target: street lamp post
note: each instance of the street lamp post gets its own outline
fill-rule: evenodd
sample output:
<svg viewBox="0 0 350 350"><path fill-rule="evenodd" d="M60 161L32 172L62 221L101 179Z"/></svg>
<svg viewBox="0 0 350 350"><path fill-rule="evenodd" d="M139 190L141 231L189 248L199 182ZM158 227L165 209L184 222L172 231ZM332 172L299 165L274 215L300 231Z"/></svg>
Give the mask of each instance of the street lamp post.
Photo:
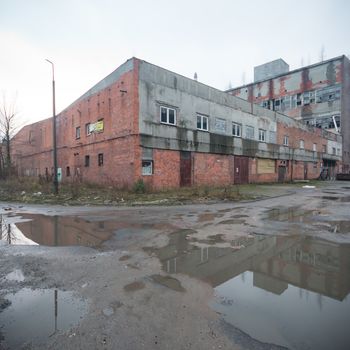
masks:
<svg viewBox="0 0 350 350"><path fill-rule="evenodd" d="M47 59L45 60L50 63L52 67L52 82L53 102L53 153L54 173L54 178L53 182L54 188L54 194L57 195L58 193L58 188L57 159L57 150L56 129L56 123L55 102L55 88L54 67L54 63Z"/></svg>

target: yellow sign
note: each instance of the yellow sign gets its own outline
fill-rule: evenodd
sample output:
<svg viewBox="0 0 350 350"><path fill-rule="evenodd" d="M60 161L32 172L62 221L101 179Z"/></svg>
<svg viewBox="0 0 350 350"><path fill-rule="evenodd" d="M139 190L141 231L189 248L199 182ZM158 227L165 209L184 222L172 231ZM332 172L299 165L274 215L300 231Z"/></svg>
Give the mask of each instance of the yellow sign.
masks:
<svg viewBox="0 0 350 350"><path fill-rule="evenodd" d="M96 132L102 132L104 129L104 123L103 119L101 120L100 120L96 122L89 125L89 133Z"/></svg>
<svg viewBox="0 0 350 350"><path fill-rule="evenodd" d="M269 159L260 159L260 157L257 161L257 173L260 174L270 174L275 173L275 160Z"/></svg>

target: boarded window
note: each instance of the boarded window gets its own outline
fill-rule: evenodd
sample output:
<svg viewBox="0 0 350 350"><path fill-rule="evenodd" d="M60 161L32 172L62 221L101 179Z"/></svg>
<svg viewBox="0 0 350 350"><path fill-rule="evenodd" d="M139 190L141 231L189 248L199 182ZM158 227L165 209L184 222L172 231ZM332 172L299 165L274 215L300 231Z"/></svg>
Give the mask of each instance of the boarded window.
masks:
<svg viewBox="0 0 350 350"><path fill-rule="evenodd" d="M226 133L226 120L224 119L219 118L215 118L215 131L222 132L222 133Z"/></svg>
<svg viewBox="0 0 350 350"><path fill-rule="evenodd" d="M246 131L246 138L249 139L254 139L254 127L250 126L247 126L245 127Z"/></svg>
<svg viewBox="0 0 350 350"><path fill-rule="evenodd" d="M258 174L271 174L275 173L275 160L271 159L258 159L257 164L257 170Z"/></svg>

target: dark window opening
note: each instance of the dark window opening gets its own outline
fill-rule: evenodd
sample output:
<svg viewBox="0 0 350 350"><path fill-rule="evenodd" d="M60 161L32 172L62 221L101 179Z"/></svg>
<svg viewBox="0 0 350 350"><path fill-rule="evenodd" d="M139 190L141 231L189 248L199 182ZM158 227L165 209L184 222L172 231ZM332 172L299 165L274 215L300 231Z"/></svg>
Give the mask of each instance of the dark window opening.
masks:
<svg viewBox="0 0 350 350"><path fill-rule="evenodd" d="M103 153L99 153L101 154L98 154L98 166L103 166L103 161L104 161L103 157Z"/></svg>
<svg viewBox="0 0 350 350"><path fill-rule="evenodd" d="M68 178L71 174L70 173L70 168L68 165L66 168L66 175Z"/></svg>
<svg viewBox="0 0 350 350"><path fill-rule="evenodd" d="M89 167L90 163L90 157L91 156L87 155L85 157L85 167Z"/></svg>

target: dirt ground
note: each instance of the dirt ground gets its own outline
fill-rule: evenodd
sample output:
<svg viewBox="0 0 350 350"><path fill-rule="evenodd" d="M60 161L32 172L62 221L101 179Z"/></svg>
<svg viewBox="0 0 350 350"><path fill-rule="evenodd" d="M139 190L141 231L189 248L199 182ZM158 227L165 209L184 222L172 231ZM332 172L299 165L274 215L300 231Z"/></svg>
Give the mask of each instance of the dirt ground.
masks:
<svg viewBox="0 0 350 350"><path fill-rule="evenodd" d="M100 230L109 233L94 247L78 246L14 245L0 239L0 316L9 308L8 295L27 289L70 291L77 298L86 302L86 308L79 319L74 325L39 339L28 338L16 346L20 349L200 349L279 349L279 346L256 340L244 332L227 323L221 315L209 306L214 296L215 277L221 273L203 271L203 276L196 276L191 270L177 271L162 255L175 257L193 250L202 252L208 247L235 251L244 250L246 240L259 235L263 236L310 235L340 244L350 244L350 235L347 231L347 223L350 219L349 201L350 182L330 182L313 188L279 186L274 197L273 186L265 191L269 194L260 200L173 206L124 207L58 206L0 203L0 213L8 223L18 223L27 215L39 215L77 218L83 222L95 223L104 222ZM346 229L335 234L328 229L333 222L341 222ZM0 326L0 349L11 348L3 331L2 339ZM6 278L11 272L20 270L23 278ZM303 220L302 231L298 222L299 217L310 218ZM314 216L322 225L315 225ZM59 308L51 313L63 312ZM19 326L18 335L24 331ZM38 322L33 314L33 322ZM200 263L193 261L193 266Z"/></svg>

